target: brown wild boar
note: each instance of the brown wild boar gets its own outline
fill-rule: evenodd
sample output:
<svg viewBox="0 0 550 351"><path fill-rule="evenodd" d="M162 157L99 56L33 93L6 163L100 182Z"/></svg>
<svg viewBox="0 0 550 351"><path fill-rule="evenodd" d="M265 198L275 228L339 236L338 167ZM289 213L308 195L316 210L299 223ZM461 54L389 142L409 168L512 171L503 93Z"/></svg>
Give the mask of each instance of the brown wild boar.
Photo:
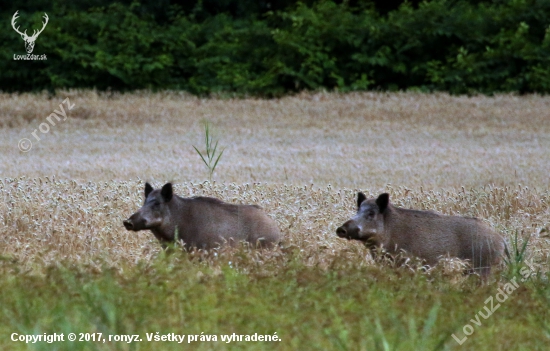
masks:
<svg viewBox="0 0 550 351"><path fill-rule="evenodd" d="M225 203L218 199L206 197L183 198L173 194L173 188L171 183L167 183L160 189L154 190L149 183L145 184L145 204L127 220L123 222L126 229L136 231L149 229L164 246L169 242L175 242L176 230L179 239L183 241L186 248L212 249L227 244L233 246L242 241L246 241L254 247L268 248L278 244L280 237L280 231L275 221L269 217L257 205L238 205Z"/></svg>
<svg viewBox="0 0 550 351"><path fill-rule="evenodd" d="M382 247L392 256L402 250L424 260L429 265L435 265L441 256L447 255L470 261L473 268L485 278L490 274L491 265L499 262L505 249L505 243L503 237L485 225L477 218L442 215L431 211L423 211L406 209L395 207L389 202L389 194L385 193L380 195L377 199L367 199L363 193L359 192L357 200L358 213L335 231L339 237L357 240L364 242L374 255L376 249Z"/></svg>

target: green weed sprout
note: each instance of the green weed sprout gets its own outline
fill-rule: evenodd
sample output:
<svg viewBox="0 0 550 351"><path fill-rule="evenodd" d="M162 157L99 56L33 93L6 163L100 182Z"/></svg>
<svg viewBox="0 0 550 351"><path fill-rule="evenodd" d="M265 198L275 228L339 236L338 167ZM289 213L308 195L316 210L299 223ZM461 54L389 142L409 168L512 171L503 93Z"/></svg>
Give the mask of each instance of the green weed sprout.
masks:
<svg viewBox="0 0 550 351"><path fill-rule="evenodd" d="M214 142L210 127L210 122L204 122L205 139L204 137L206 151L204 155L196 146L192 146L199 155L207 168L209 172L209 180L212 181L212 176L217 165L222 156L225 149L224 147L217 155L218 149L218 141Z"/></svg>
<svg viewBox="0 0 550 351"><path fill-rule="evenodd" d="M530 235L524 239L522 244L520 244L518 239L520 236L516 230L514 235L510 243L512 247L506 248L506 257L504 257L504 261L508 267L509 273L513 276L518 275L520 270L525 264L527 253L527 247Z"/></svg>

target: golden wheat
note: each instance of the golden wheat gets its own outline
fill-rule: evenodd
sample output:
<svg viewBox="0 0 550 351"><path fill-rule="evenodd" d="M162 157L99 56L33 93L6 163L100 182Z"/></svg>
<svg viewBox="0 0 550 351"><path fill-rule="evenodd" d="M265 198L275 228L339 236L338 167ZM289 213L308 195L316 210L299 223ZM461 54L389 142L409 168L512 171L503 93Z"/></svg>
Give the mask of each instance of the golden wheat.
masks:
<svg viewBox="0 0 550 351"><path fill-rule="evenodd" d="M261 182L315 185L382 189L386 184L431 188L527 185L542 188L549 187L550 99L538 96L454 97L443 94L427 95L407 93L305 94L273 100L246 99L242 100L201 99L176 93L109 95L92 92L66 91L49 99L44 95L20 94L0 94L0 147L2 158L0 177L57 175L61 178L88 181L142 179L180 182L189 181L198 182L207 178L207 172L191 145L201 145L203 140L203 120L211 121L221 145L228 147L214 175L215 180L226 183ZM35 132L42 140L36 141L32 134L66 97L75 105L67 120L59 122L46 134ZM33 141L32 150L22 154L16 146L22 137Z"/></svg>
<svg viewBox="0 0 550 351"><path fill-rule="evenodd" d="M149 232L126 232L121 223L142 204L143 181L87 183L44 178L34 179L17 178L0 180L0 188L5 200L0 211L4 236L0 254L17 259L29 268L44 266L63 260L94 265L124 266L128 262L148 261L159 252L159 245ZM283 232L283 250L297 249L305 263L326 268L337 258L344 258L354 265L372 264L366 249L359 244L335 237L335 229L353 213L355 190L267 184L222 184L205 182L201 183L184 183L175 186L176 193L186 196L214 196L235 203L253 203L261 205L278 223ZM547 191L541 193L524 188L511 189L490 187L485 189L450 191L430 191L399 188L388 188L396 205L415 208L430 209L450 214L477 215L487 220L489 224L509 237L517 230L524 238L531 237L528 257L545 272L550 252L547 237L539 235L550 219L548 206L550 195ZM231 249L218 251L227 255Z"/></svg>
<svg viewBox="0 0 550 351"><path fill-rule="evenodd" d="M93 91L66 91L53 96L26 94L0 94L0 193L2 197L0 204L0 255L16 259L29 269L35 269L63 260L97 266L104 264L114 266L151 260L161 249L149 232L126 232L121 223L141 205L145 179L159 185L174 180L176 193L182 196L209 195L234 203L252 203L260 205L278 222L284 236L282 248L270 253L246 252L257 261L276 260L288 250L296 250L306 264L328 268L336 262L347 262L351 265L372 264L368 251L359 244L337 238L334 232L354 212L356 191L361 190L372 196L387 190L396 206L481 217L509 239L517 232L530 243L528 256L541 271L548 271L549 249L550 99L538 96L454 97L443 94L426 95L407 93L302 94L275 100L243 99L201 99L178 93L99 94ZM209 175L191 145L202 142L202 120L212 122L222 146L227 148L211 183L202 181ZM36 143L31 134L67 95L75 106L67 120L56 124ZM18 151L17 141L27 137L35 143L28 153ZM461 263L450 260L442 262L443 272L461 270ZM234 249L223 249L215 254L236 264Z"/></svg>

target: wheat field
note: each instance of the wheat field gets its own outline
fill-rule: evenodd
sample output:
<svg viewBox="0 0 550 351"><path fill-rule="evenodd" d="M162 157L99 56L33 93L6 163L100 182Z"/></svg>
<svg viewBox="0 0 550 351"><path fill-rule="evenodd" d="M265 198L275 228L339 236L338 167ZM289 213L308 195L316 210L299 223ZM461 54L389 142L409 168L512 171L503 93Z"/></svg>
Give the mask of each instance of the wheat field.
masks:
<svg viewBox="0 0 550 351"><path fill-rule="evenodd" d="M455 97L444 94L428 95L408 93L304 94L273 100L245 99L205 99L174 93L101 94L91 91L66 91L53 96L26 94L0 94L0 147L2 158L0 169L2 244L0 254L17 257L22 263L43 265L61 258L88 262L99 256L115 265L120 260L135 262L155 254L159 248L149 232L127 233L121 223L141 205L145 180L159 186L169 181L175 183L176 193L184 197L200 195L216 196L228 202L259 204L278 221L287 243L311 249L313 260L323 261L324 256L349 248L351 244L336 237L335 228L353 214L355 193L358 189L373 196L389 190L393 204L409 208L430 209L449 214L477 216L508 236L517 231L530 240L530 255L546 269L550 245L548 241L550 168L550 98L538 96ZM206 181L209 173L192 146L204 149L203 121L210 121L224 153L211 182ZM64 121L56 121L47 133L35 132L40 142L31 135L67 97L73 107ZM33 140L33 148L24 154L16 147L20 138Z"/></svg>
<svg viewBox="0 0 550 351"><path fill-rule="evenodd" d="M192 253L190 258L200 255L197 276L224 274L227 264L252 277L276 278L286 256L323 272L338 271L338 275L377 266L363 245L338 238L334 231L354 213L357 190L373 197L389 191L393 205L409 208L434 210L446 214L476 216L504 235L509 244L515 238L528 244L525 258L541 277L549 273L550 247L550 98L538 95L452 96L445 94L389 93L307 93L271 100L254 99L200 98L174 92L99 93L94 91L62 91L53 96L45 94L0 94L0 263L10 261L24 274L48 276L48 268L56 265L82 267L96 275L113 268L121 274L141 265L152 265L162 252L151 232L127 232L121 223L142 205L145 180L158 187L169 181L175 184L175 194L186 197L204 195L217 197L227 202L257 204L279 223L283 236L281 247L269 252L224 248L214 253ZM464 263L450 258L426 273L429 281L449 281L458 291L472 289L463 273ZM221 148L226 148L211 181L207 170L193 147L204 150L204 122L210 123ZM66 120L46 120L68 98L73 105ZM23 152L17 146L22 137L32 141L32 148ZM507 276L495 274L491 281L498 286L506 283ZM533 338L527 332L513 340L519 344ZM495 337L490 332L474 346L484 345ZM278 349L295 349L297 342Z"/></svg>

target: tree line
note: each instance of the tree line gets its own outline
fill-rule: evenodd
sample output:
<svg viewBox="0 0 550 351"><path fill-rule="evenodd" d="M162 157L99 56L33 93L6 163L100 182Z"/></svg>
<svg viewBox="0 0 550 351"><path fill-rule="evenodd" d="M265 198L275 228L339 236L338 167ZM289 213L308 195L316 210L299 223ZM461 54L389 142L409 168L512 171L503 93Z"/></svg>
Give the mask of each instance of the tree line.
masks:
<svg viewBox="0 0 550 351"><path fill-rule="evenodd" d="M493 93L497 92L550 93L550 0L515 0L351 1L313 0L300 2L288 0L269 1L265 0L126 1L110 2L98 0L71 3L64 0L32 0L21 4L6 2L0 7L5 29L0 32L0 90L19 91L53 90L61 88L95 88L100 90L175 89L202 95L225 93L260 96L278 96L298 91L323 89L334 91L381 90L447 91L454 94ZM36 39L33 55L47 55L47 60L16 60L13 55L26 55L25 44L9 23L17 10L19 30L29 34L42 27L44 12L49 16L49 23Z"/></svg>

